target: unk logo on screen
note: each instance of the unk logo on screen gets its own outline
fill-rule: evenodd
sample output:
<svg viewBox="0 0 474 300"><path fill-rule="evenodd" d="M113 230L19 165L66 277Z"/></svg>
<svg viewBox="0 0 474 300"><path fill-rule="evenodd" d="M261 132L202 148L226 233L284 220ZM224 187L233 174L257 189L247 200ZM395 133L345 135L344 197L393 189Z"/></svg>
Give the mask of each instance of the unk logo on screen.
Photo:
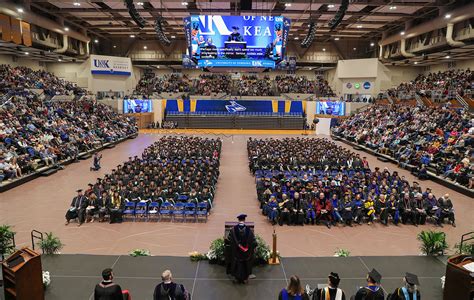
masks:
<svg viewBox="0 0 474 300"><path fill-rule="evenodd" d="M230 105L226 105L225 107L227 111L233 113L238 112L242 112L246 110L246 106L245 108L244 106L239 104L235 101L229 101L230 103Z"/></svg>

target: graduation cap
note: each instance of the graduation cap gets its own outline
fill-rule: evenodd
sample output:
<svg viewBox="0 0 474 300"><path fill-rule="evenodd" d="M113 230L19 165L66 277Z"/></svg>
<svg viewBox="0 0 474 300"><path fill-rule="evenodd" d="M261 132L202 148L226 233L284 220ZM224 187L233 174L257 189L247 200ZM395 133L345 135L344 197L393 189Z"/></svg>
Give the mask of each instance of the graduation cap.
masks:
<svg viewBox="0 0 474 300"><path fill-rule="evenodd" d="M380 283L382 278L382 276L377 270L373 268L368 274L369 277L376 283Z"/></svg>
<svg viewBox="0 0 474 300"><path fill-rule="evenodd" d="M418 276L414 274L406 272L405 279L408 284L413 285L420 285L418 278Z"/></svg>
<svg viewBox="0 0 474 300"><path fill-rule="evenodd" d="M237 216L237 219L240 221L245 221L245 220L247 216L246 214L241 214Z"/></svg>
<svg viewBox="0 0 474 300"><path fill-rule="evenodd" d="M77 191L75 192L79 193L83 191L82 189L75 190Z"/></svg>
<svg viewBox="0 0 474 300"><path fill-rule="evenodd" d="M239 30L239 27L237 26L232 26L232 29L235 30Z"/></svg>
<svg viewBox="0 0 474 300"><path fill-rule="evenodd" d="M340 281L340 277L339 277L338 273L331 272L328 276L328 277L330 281L333 285L338 285Z"/></svg>
<svg viewBox="0 0 474 300"><path fill-rule="evenodd" d="M95 186L91 183L90 183L87 185L92 187Z"/></svg>

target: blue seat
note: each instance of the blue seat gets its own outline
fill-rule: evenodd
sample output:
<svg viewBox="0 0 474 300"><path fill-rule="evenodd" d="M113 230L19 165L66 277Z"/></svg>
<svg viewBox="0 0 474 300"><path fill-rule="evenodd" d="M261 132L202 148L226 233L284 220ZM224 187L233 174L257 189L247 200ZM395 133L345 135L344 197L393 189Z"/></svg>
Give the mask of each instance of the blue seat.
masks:
<svg viewBox="0 0 474 300"><path fill-rule="evenodd" d="M161 205L160 210L160 220L164 217L169 217L171 221L172 216L172 212L173 206L170 202L166 201Z"/></svg>
<svg viewBox="0 0 474 300"><path fill-rule="evenodd" d="M146 220L147 218L147 203L145 202L138 202L135 208L135 221L136 221L138 217L142 217L143 220Z"/></svg>
<svg viewBox="0 0 474 300"><path fill-rule="evenodd" d="M157 202L152 202L148 205L147 220L151 220L154 219L158 220L159 212L159 203Z"/></svg>
<svg viewBox="0 0 474 300"><path fill-rule="evenodd" d="M123 212L123 219L132 218L136 217L135 216L135 203L131 201L130 201L126 203Z"/></svg>
<svg viewBox="0 0 474 300"><path fill-rule="evenodd" d="M188 200L188 196L186 195L179 195L178 197L178 201L182 202L186 202Z"/></svg>
<svg viewBox="0 0 474 300"><path fill-rule="evenodd" d="M201 218L204 217L206 222L207 222L208 216L208 204L205 202L201 202L197 204L196 215L196 219L198 220L201 216Z"/></svg>
<svg viewBox="0 0 474 300"><path fill-rule="evenodd" d="M185 204L181 202L177 202L173 208L172 212L173 216L173 220L176 220L177 217L182 217L180 218L184 221L185 217L184 219Z"/></svg>
<svg viewBox="0 0 474 300"><path fill-rule="evenodd" d="M195 220L196 216L196 204L194 203L186 203L184 212L185 222L188 218L189 217L193 217Z"/></svg>

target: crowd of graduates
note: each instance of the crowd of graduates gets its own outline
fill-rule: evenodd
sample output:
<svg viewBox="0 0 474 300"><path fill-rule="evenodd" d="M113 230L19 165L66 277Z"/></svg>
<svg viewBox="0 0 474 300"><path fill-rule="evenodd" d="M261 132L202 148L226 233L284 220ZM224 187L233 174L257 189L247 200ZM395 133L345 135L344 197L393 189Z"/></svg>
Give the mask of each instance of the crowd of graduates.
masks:
<svg viewBox="0 0 474 300"><path fill-rule="evenodd" d="M447 193L438 199L428 187L424 192L417 182L409 183L404 176L400 176L396 171L391 172L386 168L382 170L378 168L371 170L367 160L327 139L314 138L250 139L247 144L251 171L256 175L257 196L263 212L273 224L283 225L324 224L329 228L339 223L349 226L366 222L370 225L376 220L387 226L391 223L397 225L401 223L405 224L422 225L429 219L439 226L443 226L445 218L455 227L454 206Z"/></svg>
<svg viewBox="0 0 474 300"><path fill-rule="evenodd" d="M225 93L226 95L231 93L232 83L230 75L226 74L200 74L198 78L195 83L195 93L199 95L209 96L212 93Z"/></svg>
<svg viewBox="0 0 474 300"><path fill-rule="evenodd" d="M220 139L213 139L185 136L165 136L144 150L141 156L129 157L129 160L118 166L102 178L98 178L96 182L89 184L89 188L83 193L81 189L77 190L78 195L74 197L66 214L67 225L71 219L79 218L79 226L87 220L92 221L97 218L101 222L108 216L111 223L121 222L126 203L146 203L144 217L151 209L156 213L164 203L172 206L179 202L192 203L205 203L208 210L212 207L217 180L219 176L219 162L222 143ZM152 202L157 205L149 206Z"/></svg>
<svg viewBox="0 0 474 300"><path fill-rule="evenodd" d="M474 167L473 149L474 143L474 115L468 111L451 109L444 107L381 106L375 105L363 111L358 113L343 121L333 130L334 134L367 147L381 153L386 154L394 158L403 166L410 165L415 167L420 178L426 180L428 168L456 183L474 189L474 181L473 177Z"/></svg>
<svg viewBox="0 0 474 300"><path fill-rule="evenodd" d="M168 74L160 77L155 75L154 73L145 73L139 81L136 87L135 86L134 94L137 95L149 96L156 92L157 93L186 93L190 92L193 84L192 80L185 75L177 74Z"/></svg>

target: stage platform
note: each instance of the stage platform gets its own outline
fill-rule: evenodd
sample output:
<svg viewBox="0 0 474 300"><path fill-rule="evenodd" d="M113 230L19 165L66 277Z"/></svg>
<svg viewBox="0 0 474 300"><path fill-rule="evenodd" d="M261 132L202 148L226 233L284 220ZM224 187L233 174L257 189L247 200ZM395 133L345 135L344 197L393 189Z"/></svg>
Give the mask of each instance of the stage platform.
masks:
<svg viewBox="0 0 474 300"><path fill-rule="evenodd" d="M327 275L332 271L338 272L342 279L341 286L349 296L355 293L356 288L364 284L367 271L374 267L383 275L382 284L385 290L391 292L402 283L402 278L406 271L417 274L420 278L422 299L442 300L442 293L440 277L444 275L446 267L442 259L420 256L378 257L354 257L342 258L330 257L308 258L282 258L282 265L257 267L253 270L256 277L247 285L235 285L225 273L225 268L217 265L210 265L207 261L193 262L187 257L173 257L159 256L143 257L84 255L58 255L54 256L42 256L43 269L51 273L52 283L46 293L46 300L80 300L91 299L95 284L99 282L102 269L113 266L115 277L115 281L125 289L129 289L134 300L148 300L152 298L155 285L159 283L162 270L171 269L175 281L183 284L192 295L192 299L223 299L229 300L238 299L276 299L279 292L287 283L287 279L294 274L299 275L303 283L314 287L327 281Z"/></svg>

